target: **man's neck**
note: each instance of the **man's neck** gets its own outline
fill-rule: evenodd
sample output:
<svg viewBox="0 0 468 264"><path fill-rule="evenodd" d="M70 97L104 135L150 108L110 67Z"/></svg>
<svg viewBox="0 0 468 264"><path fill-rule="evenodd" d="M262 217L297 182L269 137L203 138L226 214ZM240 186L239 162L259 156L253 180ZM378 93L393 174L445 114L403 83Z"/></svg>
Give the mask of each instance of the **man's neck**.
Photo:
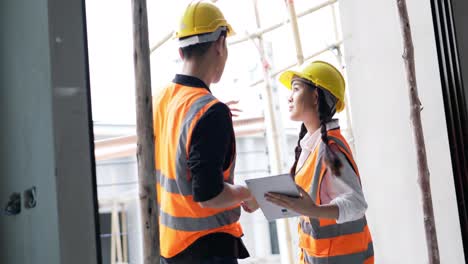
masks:
<svg viewBox="0 0 468 264"><path fill-rule="evenodd" d="M203 62L204 61L198 60L199 61L193 60L184 61L184 62L182 70L182 74L195 77L201 80L202 80L209 88L212 82L212 75L210 74L211 70L211 65Z"/></svg>

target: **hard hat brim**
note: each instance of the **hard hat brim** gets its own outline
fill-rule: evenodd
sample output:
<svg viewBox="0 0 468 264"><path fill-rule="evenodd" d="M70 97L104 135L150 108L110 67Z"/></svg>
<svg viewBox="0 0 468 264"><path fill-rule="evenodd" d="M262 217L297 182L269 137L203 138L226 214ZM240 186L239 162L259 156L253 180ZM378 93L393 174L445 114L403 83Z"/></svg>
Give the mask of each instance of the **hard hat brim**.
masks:
<svg viewBox="0 0 468 264"><path fill-rule="evenodd" d="M227 24L226 26L228 30L227 31L227 37L230 37L236 35L236 33L230 24Z"/></svg>
<svg viewBox="0 0 468 264"><path fill-rule="evenodd" d="M291 70L288 70L280 74L279 78L279 82L289 90L293 89L292 88L292 81L295 76L313 83L314 84L320 87L320 86L316 84L316 81L300 72ZM344 102L338 100L336 106L336 111L339 112L343 111L345 106Z"/></svg>
<svg viewBox="0 0 468 264"><path fill-rule="evenodd" d="M313 82L313 80L311 80L301 73L296 71L288 70L287 70L280 75L279 79L280 83L288 89L291 90L292 86L292 79L296 76L303 79Z"/></svg>

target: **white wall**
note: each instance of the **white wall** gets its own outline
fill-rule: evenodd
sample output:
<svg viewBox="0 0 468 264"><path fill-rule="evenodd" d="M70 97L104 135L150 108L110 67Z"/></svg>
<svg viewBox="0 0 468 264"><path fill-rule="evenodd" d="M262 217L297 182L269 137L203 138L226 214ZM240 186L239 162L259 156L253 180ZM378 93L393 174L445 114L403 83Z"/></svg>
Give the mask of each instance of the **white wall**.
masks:
<svg viewBox="0 0 468 264"><path fill-rule="evenodd" d="M416 156L409 115L409 102L402 53L402 41L396 1L357 1L341 1L340 6L350 98L352 109L353 128L356 141L356 157L361 171L364 191L369 204L368 219L374 239L376 263L427 263L427 258L422 209L421 197L417 182L417 171ZM465 263L463 252L444 112L432 22L430 2L421 0L410 0L408 6L414 41L418 88L424 108L422 115L431 180L441 263Z"/></svg>

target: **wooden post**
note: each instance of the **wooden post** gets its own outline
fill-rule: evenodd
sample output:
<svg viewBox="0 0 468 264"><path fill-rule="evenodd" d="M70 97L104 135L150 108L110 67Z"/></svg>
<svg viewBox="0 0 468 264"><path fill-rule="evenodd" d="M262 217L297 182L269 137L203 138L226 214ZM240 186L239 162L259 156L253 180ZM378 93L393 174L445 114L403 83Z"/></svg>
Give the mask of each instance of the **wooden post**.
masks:
<svg viewBox="0 0 468 264"><path fill-rule="evenodd" d="M159 230L158 221L159 213L157 205L156 185L154 157L154 146L151 87L148 30L147 11L146 0L132 0L133 26L134 52L134 62L136 97L137 127L137 156L138 170L139 192L143 237L143 263L148 264L159 263L160 254L159 245Z"/></svg>
<svg viewBox="0 0 468 264"><path fill-rule="evenodd" d="M122 248L121 233L119 217L119 213L116 202L114 201L111 218L112 230L113 230L112 235L114 238L115 243L114 246L116 248L117 254L117 262L122 264L123 260Z"/></svg>
<svg viewBox="0 0 468 264"><path fill-rule="evenodd" d="M435 225L430 184L430 175L427 162L425 143L424 138L420 113L422 109L418 94L415 71L414 52L411 31L407 9L406 0L397 0L398 9L403 36L403 45L404 49L403 58L404 60L409 91L410 102L411 120L417 153L418 175L418 182L422 196L425 232L428 251L429 264L439 264L440 262L436 229Z"/></svg>
<svg viewBox="0 0 468 264"><path fill-rule="evenodd" d="M114 206L113 208L112 206L111 219L111 254L110 252L111 258L111 264L116 264L116 233L115 226L113 223Z"/></svg>
<svg viewBox="0 0 468 264"><path fill-rule="evenodd" d="M129 262L128 257L128 235L127 218L127 214L125 205L122 204L121 207L121 215L122 235L122 245L123 257L123 261L124 263L128 263Z"/></svg>

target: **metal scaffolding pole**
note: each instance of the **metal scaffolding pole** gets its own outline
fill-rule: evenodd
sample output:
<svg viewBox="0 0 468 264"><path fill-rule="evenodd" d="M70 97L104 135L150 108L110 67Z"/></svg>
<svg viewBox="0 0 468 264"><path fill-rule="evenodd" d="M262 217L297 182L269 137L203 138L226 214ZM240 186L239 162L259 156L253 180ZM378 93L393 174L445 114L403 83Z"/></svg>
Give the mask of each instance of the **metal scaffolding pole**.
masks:
<svg viewBox="0 0 468 264"><path fill-rule="evenodd" d="M304 57L302 47L300 36L297 19L294 2L294 0L287 0L286 2L288 9L294 38L296 50L297 60L298 65L302 65L304 61Z"/></svg>
<svg viewBox="0 0 468 264"><path fill-rule="evenodd" d="M278 23L262 29L260 27L257 31L237 40L227 43L230 45L234 45L243 42L250 40L248 39L259 37L266 33L270 32L279 28L290 22L289 18L288 20ZM337 2L337 0L328 0L321 4L313 7L297 14L296 18L300 18L306 15L313 13L322 9Z"/></svg>
<svg viewBox="0 0 468 264"><path fill-rule="evenodd" d="M278 128L279 120L275 112L273 95L274 93L271 83L270 74L271 67L268 61L265 51L265 46L262 35L260 35L255 38L259 41L257 46L263 68L263 72L265 84L264 94L263 98L265 103L265 119L267 140L270 162L270 166L272 174L279 174L283 172L283 161L281 155L281 145L280 143L283 138L280 132L282 130ZM293 263L291 236L288 219L282 219L277 221L277 225L282 263ZM261 27L260 19L257 0L253 0L257 28ZM251 41L255 41L252 37Z"/></svg>
<svg viewBox="0 0 468 264"><path fill-rule="evenodd" d="M343 41L339 41L332 45L328 46L321 50L311 55L306 57L304 61L306 62L326 52L336 49L336 47L341 45ZM296 66L297 64L298 63L294 62L285 67L282 68L274 72L270 73L270 78L273 79L279 74L283 72ZM266 80L264 79L260 79L250 84L249 87L253 87L262 83Z"/></svg>
<svg viewBox="0 0 468 264"><path fill-rule="evenodd" d="M290 22L290 18L286 21L284 21L259 30L257 32L253 33L241 38L228 43L228 45L233 45L247 41L252 38L255 38L269 32L281 27ZM338 1L336 0L328 0L321 4L313 7L297 14L295 18L300 18L306 15L310 14L328 6L332 5ZM174 31L170 31L160 40L151 48L150 53L152 53L157 49L170 40L174 33Z"/></svg>
<svg viewBox="0 0 468 264"><path fill-rule="evenodd" d="M167 34L151 48L150 53L150 54L154 52L157 49L167 42L169 40L170 40L174 33L174 31L172 31L168 33Z"/></svg>
<svg viewBox="0 0 468 264"><path fill-rule="evenodd" d="M347 126L348 142L352 151L354 155L356 155L355 140L353 130L352 128L351 111L349 100L349 89L346 89L345 94L345 111ZM336 5L332 5L331 8L335 38L337 42L340 37L338 27L338 22L336 12ZM343 55L341 48L341 45L336 45L335 49L337 53L335 54L341 69L343 71L343 75L347 76L346 75L344 60Z"/></svg>

